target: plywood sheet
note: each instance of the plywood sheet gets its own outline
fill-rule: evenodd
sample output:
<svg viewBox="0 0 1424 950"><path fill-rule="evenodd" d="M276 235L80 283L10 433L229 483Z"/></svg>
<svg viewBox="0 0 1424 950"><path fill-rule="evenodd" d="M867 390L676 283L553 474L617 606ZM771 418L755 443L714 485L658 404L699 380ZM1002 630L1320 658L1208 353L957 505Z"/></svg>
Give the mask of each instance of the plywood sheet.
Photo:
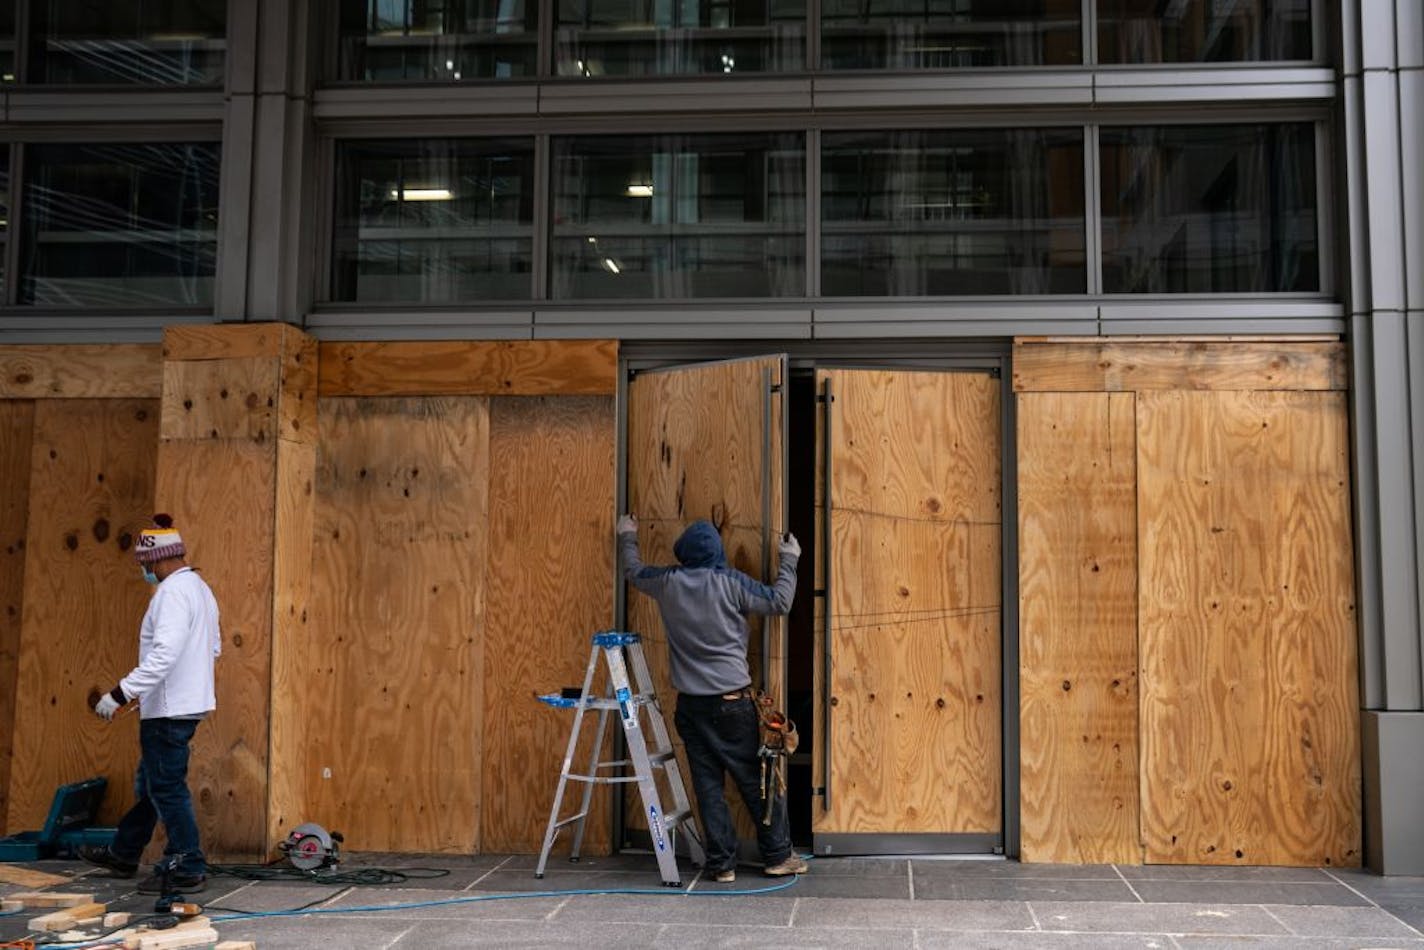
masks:
<svg viewBox="0 0 1424 950"><path fill-rule="evenodd" d="M781 383L782 358L768 357L687 367L639 375L630 382L628 417L628 507L640 520L640 553L647 564L675 564L671 545L690 522L704 518L719 525L730 565L756 578L765 579L764 559L773 537L783 531L781 416L781 398L768 402L768 387ZM644 636L648 661L670 724L676 695L668 678L667 645L656 605L647 597L630 590L627 603L628 627ZM762 618L750 617L752 681L762 681ZM735 795L729 796L745 837L753 830ZM640 827L640 808L631 806L629 826ZM773 680L780 678L778 669L767 670ZM773 523L765 527L768 507Z"/></svg>
<svg viewBox="0 0 1424 950"><path fill-rule="evenodd" d="M1013 379L1015 392L1046 391L1247 390L1318 390L1343 391L1348 385L1347 350L1342 342L1280 342L1174 341L1155 343L1130 343L1110 340L1084 343L1015 343L1013 358Z"/></svg>
<svg viewBox="0 0 1424 950"><path fill-rule="evenodd" d="M1135 404L1133 394L1045 394L1021 394L1017 402L1020 636L1021 860L1028 862L1140 864L1138 745Z"/></svg>
<svg viewBox="0 0 1424 950"><path fill-rule="evenodd" d="M223 360L168 361L163 368L163 416L161 434L164 440L247 440L257 443L274 442L278 435L278 404L282 364L269 356Z"/></svg>
<svg viewBox="0 0 1424 950"><path fill-rule="evenodd" d="M307 819L308 776L306 738L311 725L306 684L314 659L311 650L312 545L314 532L316 445L278 440L276 463L276 515L273 572L272 670L270 700L270 753L268 819L268 843L278 841L296 825Z"/></svg>
<svg viewBox="0 0 1424 950"><path fill-rule="evenodd" d="M9 782L16 703L24 587L25 544L30 474L34 402L21 400L2 400L0 404L0 837L7 833Z"/></svg>
<svg viewBox="0 0 1424 950"><path fill-rule="evenodd" d="M609 397L535 397L492 400L490 428L490 521L483 701L483 850L493 852L539 851L573 716L536 702L532 695L582 683L593 633L612 627L615 405ZM610 788L596 789L595 807L586 823L583 854L608 853ZM565 815L576 810L567 798ZM601 757L612 758L610 742Z"/></svg>
<svg viewBox="0 0 1424 950"><path fill-rule="evenodd" d="M157 398L162 392L162 359L160 346L154 344L0 346L0 399L85 398Z"/></svg>
<svg viewBox="0 0 1424 950"><path fill-rule="evenodd" d="M131 558L132 538L152 513L158 408L155 400L74 400L44 400L35 404L26 525L24 588L20 638L19 681L25 690L16 706L8 826L20 830L41 828L57 786L103 774L111 781L101 819L112 824L132 802L131 779L138 758L137 719L130 715L110 725L95 717L88 705L89 692L109 688L136 663L138 629L150 594Z"/></svg>
<svg viewBox="0 0 1424 950"><path fill-rule="evenodd" d="M313 812L364 850L468 852L480 849L482 769L483 655L485 640L485 556L488 527L489 419L487 399L465 398L334 399L321 401L314 550L312 660L305 678L310 721L322 725L308 734L307 778Z"/></svg>
<svg viewBox="0 0 1424 950"><path fill-rule="evenodd" d="M562 340L558 341L481 341L327 342L320 344L320 396L475 395L612 395L616 388L617 342L612 340Z"/></svg>
<svg viewBox="0 0 1424 950"><path fill-rule="evenodd" d="M290 345L289 340L293 337L306 337L298 328L278 322L237 324L190 324L172 325L164 328L162 348L163 358L168 361L222 360L280 356Z"/></svg>
<svg viewBox="0 0 1424 950"><path fill-rule="evenodd" d="M1338 393L1163 393L1140 394L1137 425L1139 488L1142 786L1143 835L1148 863L1351 866L1361 863L1361 818L1357 675L1345 395Z"/></svg>
<svg viewBox="0 0 1424 950"><path fill-rule="evenodd" d="M817 833L994 833L1001 829L1000 454L998 381L981 374L834 370L819 374L831 388L830 652L829 695L818 696L818 704L829 703L829 808L816 813Z"/></svg>
<svg viewBox="0 0 1424 950"><path fill-rule="evenodd" d="M213 591L219 606L224 651L216 666L217 710L198 729L194 740L189 779L205 848L215 860L254 860L266 854L269 699L271 680L273 578L272 563L276 465L275 444L236 440L170 440L159 445L156 509L172 514L185 539L189 564L198 569Z"/></svg>

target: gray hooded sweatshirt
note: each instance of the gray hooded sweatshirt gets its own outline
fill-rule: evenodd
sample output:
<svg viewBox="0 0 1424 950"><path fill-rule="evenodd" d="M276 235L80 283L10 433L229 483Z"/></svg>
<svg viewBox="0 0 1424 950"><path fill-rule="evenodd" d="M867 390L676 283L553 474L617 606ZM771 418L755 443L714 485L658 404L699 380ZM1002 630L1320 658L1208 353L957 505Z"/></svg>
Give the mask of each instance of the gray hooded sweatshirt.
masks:
<svg viewBox="0 0 1424 950"><path fill-rule="evenodd" d="M667 567L645 566L639 556L636 532L619 535L625 577L635 588L653 598L658 605L670 648L671 681L680 693L706 696L731 692L751 685L747 656L749 633L745 614L782 615L789 613L795 593L797 557L782 556L775 584L768 586L728 566L718 531L705 519L688 526L673 547L680 565Z"/></svg>

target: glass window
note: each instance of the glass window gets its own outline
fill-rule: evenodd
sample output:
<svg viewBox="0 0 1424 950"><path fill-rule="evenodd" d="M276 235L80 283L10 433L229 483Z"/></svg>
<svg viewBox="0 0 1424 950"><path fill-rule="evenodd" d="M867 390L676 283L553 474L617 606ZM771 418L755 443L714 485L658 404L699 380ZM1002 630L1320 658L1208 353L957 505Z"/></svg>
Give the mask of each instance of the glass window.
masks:
<svg viewBox="0 0 1424 950"><path fill-rule="evenodd" d="M10 216L9 199L9 174L10 146L6 143L0 143L0 303L5 300L7 285L5 263L8 258L7 252L9 232L8 228Z"/></svg>
<svg viewBox="0 0 1424 950"><path fill-rule="evenodd" d="M378 81L418 80L425 81L451 81L528 77L536 73L538 0L341 0L338 78L345 80Z"/></svg>
<svg viewBox="0 0 1424 950"><path fill-rule="evenodd" d="M217 144L149 144L42 145L26 147L20 303L59 306L211 306L216 265L220 150Z"/></svg>
<svg viewBox="0 0 1424 950"><path fill-rule="evenodd" d="M1312 55L1311 0L1176 0L1169 4L1156 0L1098 0L1099 60L1104 63L1183 63L1237 61L1309 60Z"/></svg>
<svg viewBox="0 0 1424 950"><path fill-rule="evenodd" d="M629 136L554 139L553 176L552 296L558 299L761 297L799 296L805 294L805 154L802 134L747 133L674 136Z"/></svg>
<svg viewBox="0 0 1424 950"><path fill-rule="evenodd" d="M574 0L557 0L556 71L560 76L616 76L765 73L803 70L805 61L806 0Z"/></svg>
<svg viewBox="0 0 1424 950"><path fill-rule="evenodd" d="M1286 124L1105 128L1101 131L1103 282L1107 293L1279 292L1314 291L1320 288L1314 131L1310 123Z"/></svg>
<svg viewBox="0 0 1424 950"><path fill-rule="evenodd" d="M145 84L220 84L224 80L226 0L41 0L32 4L29 78L40 83Z"/></svg>
<svg viewBox="0 0 1424 950"><path fill-rule="evenodd" d="M527 300L532 296L533 142L530 138L354 141L339 145L332 296L341 301L474 302L489 300Z"/></svg>
<svg viewBox="0 0 1424 950"><path fill-rule="evenodd" d="M0 83L12 83L16 80L15 71L15 16L14 3L9 0L0 0Z"/></svg>
<svg viewBox="0 0 1424 950"><path fill-rule="evenodd" d="M1082 61L1081 6L1078 0L823 0L821 19L822 68L830 69L945 69L949 68L1078 64Z"/></svg>
<svg viewBox="0 0 1424 950"><path fill-rule="evenodd" d="M1086 292L1083 139L1078 129L979 130L824 133L822 139L822 208L821 271L823 296L921 296L1077 293Z"/></svg>

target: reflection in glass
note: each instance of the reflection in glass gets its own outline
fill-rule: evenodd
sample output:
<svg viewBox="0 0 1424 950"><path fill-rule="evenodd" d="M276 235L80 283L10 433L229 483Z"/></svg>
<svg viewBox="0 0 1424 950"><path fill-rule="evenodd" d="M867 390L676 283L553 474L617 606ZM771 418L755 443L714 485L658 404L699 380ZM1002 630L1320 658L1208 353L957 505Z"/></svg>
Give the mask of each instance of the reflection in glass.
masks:
<svg viewBox="0 0 1424 950"><path fill-rule="evenodd" d="M822 294L826 296L916 296L1085 293L1083 139L1079 130L1027 129L824 133L822 139Z"/></svg>
<svg viewBox="0 0 1424 950"><path fill-rule="evenodd" d="M5 272L5 262L8 258L6 251L8 246L10 210L9 205L9 169L10 147L6 145L0 145L0 301L4 301L8 275Z"/></svg>
<svg viewBox="0 0 1424 950"><path fill-rule="evenodd" d="M447 81L514 78L534 75L537 52L537 0L340 0L340 47L338 78L343 80L386 81L406 80Z"/></svg>
<svg viewBox="0 0 1424 950"><path fill-rule="evenodd" d="M1077 64L1082 61L1081 6L1078 0L823 0L821 20L822 67L828 69L946 69L950 68Z"/></svg>
<svg viewBox="0 0 1424 950"><path fill-rule="evenodd" d="M526 299L532 296L533 148L532 138L354 141L341 144L338 154L333 298L346 301L461 302Z"/></svg>
<svg viewBox="0 0 1424 950"><path fill-rule="evenodd" d="M7 0L0 0L0 83L11 83L16 80L15 69L15 51L16 47L14 3Z"/></svg>
<svg viewBox="0 0 1424 950"><path fill-rule="evenodd" d="M26 146L20 303L57 306L211 306L217 246L219 175L219 145L210 143L127 144Z"/></svg>
<svg viewBox="0 0 1424 950"><path fill-rule="evenodd" d="M805 156L803 135L749 133L677 136L628 136L555 139L553 173L552 297L559 299L758 297L800 296L805 292Z"/></svg>
<svg viewBox="0 0 1424 950"><path fill-rule="evenodd" d="M39 83L150 84L219 84L224 80L226 0L187 0L178 3L155 0L39 0L32 5L29 77Z"/></svg>
<svg viewBox="0 0 1424 950"><path fill-rule="evenodd" d="M1226 4L1216 0L1179 0L1166 4L1153 0L1098 0L1099 61L1106 63L1172 63L1250 61L1309 60L1312 55L1311 0L1235 0Z"/></svg>
<svg viewBox="0 0 1424 950"><path fill-rule="evenodd" d="M614 76L765 73L802 70L805 62L805 0L561 0L557 0L556 71L560 76Z"/></svg>
<svg viewBox="0 0 1424 950"><path fill-rule="evenodd" d="M1107 128L1101 130L1103 280L1106 293L1277 292L1319 290L1320 284L1317 232L1317 199L1313 126L1308 123Z"/></svg>

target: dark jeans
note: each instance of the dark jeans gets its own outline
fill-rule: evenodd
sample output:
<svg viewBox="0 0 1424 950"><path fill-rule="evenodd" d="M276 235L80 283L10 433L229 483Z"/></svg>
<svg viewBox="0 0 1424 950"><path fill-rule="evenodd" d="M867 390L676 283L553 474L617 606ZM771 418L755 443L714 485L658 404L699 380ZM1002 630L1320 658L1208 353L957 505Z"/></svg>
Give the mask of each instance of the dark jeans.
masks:
<svg viewBox="0 0 1424 950"><path fill-rule="evenodd" d="M776 797L770 825L762 824L765 808L761 792L758 716L751 697L727 700L720 696L697 696L682 694L678 698L675 717L676 728L685 745L694 791L701 813L709 872L731 869L737 864L737 836L724 794L724 773L729 773L755 823L759 849L767 866L785 860L792 852L784 795Z"/></svg>
<svg viewBox="0 0 1424 950"><path fill-rule="evenodd" d="M152 836L158 821L162 821L167 837L165 857L180 855L177 873L184 875L205 874L206 865L187 781L189 746L200 720L155 718L140 720L141 761L135 777L135 805L120 819L112 847L113 854L121 860L137 863Z"/></svg>

